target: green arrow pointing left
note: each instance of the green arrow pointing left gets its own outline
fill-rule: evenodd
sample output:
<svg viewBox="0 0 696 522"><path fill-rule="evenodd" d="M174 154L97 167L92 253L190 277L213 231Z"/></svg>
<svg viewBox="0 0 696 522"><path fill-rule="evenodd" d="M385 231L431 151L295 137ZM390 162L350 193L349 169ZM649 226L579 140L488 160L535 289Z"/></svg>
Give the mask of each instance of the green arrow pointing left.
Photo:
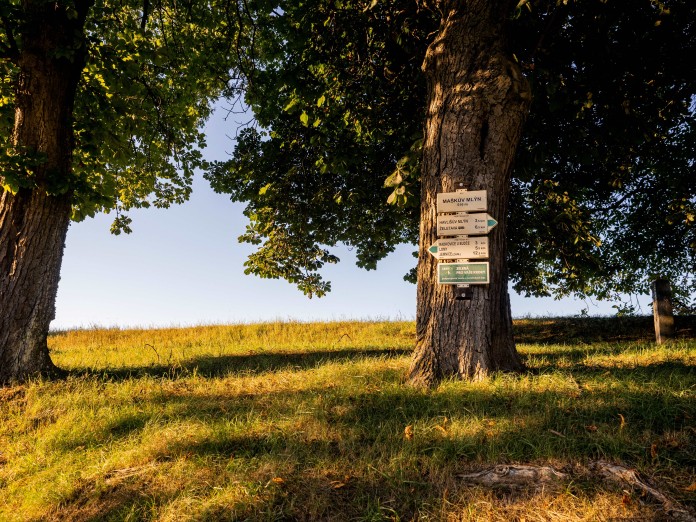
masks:
<svg viewBox="0 0 696 522"><path fill-rule="evenodd" d="M438 251L438 247L437 245L433 245L428 249L430 253L436 254Z"/></svg>

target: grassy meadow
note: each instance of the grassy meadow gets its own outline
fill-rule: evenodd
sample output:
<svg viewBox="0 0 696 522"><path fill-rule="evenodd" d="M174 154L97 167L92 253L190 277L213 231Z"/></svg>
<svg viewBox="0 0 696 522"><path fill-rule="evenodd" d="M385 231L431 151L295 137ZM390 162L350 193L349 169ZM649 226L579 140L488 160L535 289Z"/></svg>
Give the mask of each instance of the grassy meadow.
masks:
<svg viewBox="0 0 696 522"><path fill-rule="evenodd" d="M692 512L696 507L696 343L693 325L682 324L680 338L661 348L652 343L651 319L530 319L516 321L516 336L529 371L522 375L497 375L478 383L448 381L429 391L404 385L416 328L412 322L273 323L146 330L90 329L54 333L48 340L54 362L70 372L63 381L42 381L0 389L0 521L71 520L75 521L300 520L374 521L381 520L489 520L512 521L568 520L667 520L661 506L627 486L609 484L593 474L588 464L597 458L634 468L651 484ZM543 464L573 473L573 479L556 487L514 489L488 488L463 483L459 475L499 464Z"/></svg>

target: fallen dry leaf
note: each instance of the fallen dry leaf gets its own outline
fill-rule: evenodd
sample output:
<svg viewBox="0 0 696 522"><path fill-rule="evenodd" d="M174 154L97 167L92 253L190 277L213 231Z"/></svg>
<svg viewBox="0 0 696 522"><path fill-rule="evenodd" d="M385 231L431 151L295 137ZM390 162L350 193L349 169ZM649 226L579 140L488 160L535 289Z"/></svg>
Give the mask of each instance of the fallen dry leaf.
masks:
<svg viewBox="0 0 696 522"><path fill-rule="evenodd" d="M273 483L280 484L284 484L285 482L283 478L279 477L274 477L272 480Z"/></svg>
<svg viewBox="0 0 696 522"><path fill-rule="evenodd" d="M691 484L691 485L686 488L684 488L685 491L694 492L696 492L696 482L695 482Z"/></svg>
<svg viewBox="0 0 696 522"><path fill-rule="evenodd" d="M658 457L658 453L657 448L658 448L657 443L653 443L650 448L650 453L652 458L655 459Z"/></svg>
<svg viewBox="0 0 696 522"><path fill-rule="evenodd" d="M626 423L624 416L622 414L618 414L618 415L620 419L620 429L622 429L625 427Z"/></svg>
<svg viewBox="0 0 696 522"><path fill-rule="evenodd" d="M409 425L405 427L404 432L404 437L408 440L412 440L414 435L413 429L412 425Z"/></svg>

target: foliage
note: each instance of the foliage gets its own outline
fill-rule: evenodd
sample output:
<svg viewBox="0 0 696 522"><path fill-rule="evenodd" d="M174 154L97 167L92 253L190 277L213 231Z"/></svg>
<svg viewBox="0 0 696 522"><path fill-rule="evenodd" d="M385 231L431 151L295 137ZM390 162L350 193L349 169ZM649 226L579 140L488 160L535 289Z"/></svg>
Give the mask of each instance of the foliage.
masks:
<svg viewBox="0 0 696 522"><path fill-rule="evenodd" d="M533 85L535 96L524 139L518 155L513 191L510 266L518 291L547 296L550 290L559 296L574 294L611 298L616 292L645 293L652 278L670 278L683 297L696 289L692 266L696 266L696 230L694 226L696 141L695 86L688 72L695 66L696 28L689 22L696 14L693 3L677 1L632 3L629 10L623 2L594 2L554 6L535 2L533 9L540 16L521 19L515 35L523 68Z"/></svg>
<svg viewBox="0 0 696 522"><path fill-rule="evenodd" d="M515 322L515 328L524 341L520 348L532 373L517 376L497 375L478 384L451 380L430 391L402 385L415 333L414 322L269 323L158 330L91 329L56 333L48 338L54 360L72 374L61 382L36 381L0 391L0 520L363 520L393 517L399 520L493 520L532 519L552 508L557 517L573 521L612 518L659 519L659 508L623 487L607 488L592 474L559 490L504 493L464 485L457 476L473 468L524 462L580 469L591 459L600 458L632 467L686 505L695 506L694 482L696 346L692 339L679 340L666 349L638 339L650 333L649 319L624 331L625 322L614 319L595 320L543 319ZM612 338L623 329L627 340L597 343L597 336Z"/></svg>
<svg viewBox="0 0 696 522"><path fill-rule="evenodd" d="M615 297L618 292L641 293L655 275L671 278L683 301L696 287L692 272L696 262L695 106L696 85L691 80L696 52L695 5L685 0L627 2L594 0L583 2L540 0L520 3L510 23L510 46L533 87L534 101L514 173L510 214L510 275L518 291L538 295ZM247 201L250 230L240 239L262 245L247 263L251 272L298 281L306 292L327 290L317 272L324 262L335 262L327 248L342 242L358 248L360 265L371 268L399 242L416 242L418 227L418 160L426 90L420 66L427 46L437 27L437 15L412 0L310 2L285 2L271 17L257 12L258 45L247 98L261 128L244 133L231 162L219 165L208 175L216 191L229 192L234 200Z"/></svg>
<svg viewBox="0 0 696 522"><path fill-rule="evenodd" d="M88 57L75 102L73 167L70 177L60 173L49 180L46 189L50 193L72 193L74 200L73 219L80 220L97 212L116 210L117 214L113 227L114 232L128 231L130 220L122 211L148 206L165 207L188 198L194 169L205 166L200 150L206 144L200 128L210 113L212 102L221 95L234 96L240 86L232 68L237 46L246 44L247 36L238 30L241 16L237 3L225 0L206 2L152 2L137 0L96 0L88 18L84 35L76 35L77 45L83 36L88 46ZM17 78L16 58L23 52L17 29L22 23L22 11L17 2L3 2L0 12L3 22L0 32L0 47L7 51L0 61L0 123L2 176L5 189L15 191L20 187L34 187L28 166L39 159L31 157L31 151L19 151L12 147L11 139L14 116L13 95ZM56 49L56 53L70 53L71 49Z"/></svg>
<svg viewBox="0 0 696 522"><path fill-rule="evenodd" d="M245 213L251 222L241 240L262 246L249 258L247 271L268 277L283 277L297 284L305 293L321 295L330 288L317 273L323 264L339 261L324 248L341 243L357 248L358 265L370 270L399 243L417 241L418 185L407 178L417 169L425 83L418 73L427 36L435 27L433 18L418 10L416 3L351 1L331 2L312 0L304 2L279 2L280 8L268 17L258 14L259 47L254 58L259 65L251 74L246 98L263 130L248 129L239 136L233 160L217 166L208 176L215 191L230 193L233 200L248 202ZM384 187L386 176L394 170L394 174ZM401 203L390 208L388 200Z"/></svg>

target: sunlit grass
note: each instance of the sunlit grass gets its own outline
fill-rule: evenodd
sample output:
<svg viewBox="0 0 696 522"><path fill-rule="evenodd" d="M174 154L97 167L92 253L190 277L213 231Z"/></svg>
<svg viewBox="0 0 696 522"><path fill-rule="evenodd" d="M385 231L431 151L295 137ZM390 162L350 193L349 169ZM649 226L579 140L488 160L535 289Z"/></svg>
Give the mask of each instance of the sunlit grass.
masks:
<svg viewBox="0 0 696 522"><path fill-rule="evenodd" d="M696 341L684 339L660 348L646 340L519 345L530 371L522 375L498 375L479 383L449 381L430 391L404 385L415 329L411 322L346 322L321 324L279 323L141 331L91 330L64 332L50 337L54 362L73 373L64 382L39 381L0 391L0 520L413 520L590 520L633 517L643 521L657 518L657 506L581 474L586 480L568 484L559 490L511 492L486 490L461 484L456 475L497 463L537 463L581 471L590 460L602 458L635 467L687 506L696 504L695 494L686 490L696 479Z"/></svg>
<svg viewBox="0 0 696 522"><path fill-rule="evenodd" d="M51 348L54 358L61 367L68 369L103 371L116 369L136 371L145 367L155 366L173 368L183 364L208 368L208 363L218 368L221 356L250 357L245 369L257 371L267 364L292 365L296 357L303 358L309 355L319 361L324 353L328 357L353 356L356 350L411 350L416 327L410 322L340 322L313 324L294 322L273 322L246 325L214 326L202 326L186 328L128 330L111 329L107 330L93 329L77 330L58 333L51 338ZM288 356L281 359L278 355Z"/></svg>

